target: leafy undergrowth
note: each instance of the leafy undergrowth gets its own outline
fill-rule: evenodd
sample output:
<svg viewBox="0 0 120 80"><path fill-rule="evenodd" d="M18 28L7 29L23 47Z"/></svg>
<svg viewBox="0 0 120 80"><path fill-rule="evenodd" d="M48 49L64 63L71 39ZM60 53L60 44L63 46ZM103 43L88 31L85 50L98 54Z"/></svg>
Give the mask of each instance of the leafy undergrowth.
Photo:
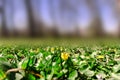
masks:
<svg viewBox="0 0 120 80"><path fill-rule="evenodd" d="M120 47L111 47L106 46L102 47L78 47L74 48L54 47L43 47L45 48L38 47L32 48L12 47L4 47L0 48L0 80L97 80L120 80Z"/></svg>

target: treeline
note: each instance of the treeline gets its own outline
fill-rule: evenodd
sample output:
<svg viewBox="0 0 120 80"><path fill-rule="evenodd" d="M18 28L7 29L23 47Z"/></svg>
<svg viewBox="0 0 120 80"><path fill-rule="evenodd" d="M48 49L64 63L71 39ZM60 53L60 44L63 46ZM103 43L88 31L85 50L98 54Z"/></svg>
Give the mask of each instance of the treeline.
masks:
<svg viewBox="0 0 120 80"><path fill-rule="evenodd" d="M57 36L55 37L62 36L75 36L84 37L88 36L92 37L105 36L120 36L120 28L119 30L120 25L114 32L108 33L105 30L104 32L102 21L100 15L99 7L97 3L98 0L83 0L85 1L79 0L56 0L58 2L56 3L55 2L55 0L49 0L48 1L49 14L51 19L52 24L50 25L47 24L49 23L45 23L42 19L43 18L39 19L37 18L38 14L40 18L41 15L39 10L41 9L40 5L42 5L42 0L22 0L25 6L25 8L27 16L28 25L26 26L27 28L20 30L18 30L14 27L16 26L13 20L14 12L14 4L17 4L13 1L15 0L0 0L0 9L1 21L1 25L0 32L1 36L5 37L14 36L12 37L19 36L24 36L35 37L52 36ZM93 16L89 25L88 26L90 27L84 28L80 27L78 20L78 18L77 18L79 14L79 8L82 2L84 2L89 8ZM119 16L119 3L112 4L112 0L106 0L106 2L112 5L114 9L115 13L116 11L116 16ZM8 22L7 21L8 17L11 19L10 22L12 24L10 28L12 28L9 30L7 26L8 26ZM9 5L10 13L7 13L6 10L6 5L7 7L9 3ZM56 16L56 15L56 13L59 18L59 24ZM55 5L56 4L59 6L56 9ZM9 14L9 16L5 16L7 15L5 14Z"/></svg>

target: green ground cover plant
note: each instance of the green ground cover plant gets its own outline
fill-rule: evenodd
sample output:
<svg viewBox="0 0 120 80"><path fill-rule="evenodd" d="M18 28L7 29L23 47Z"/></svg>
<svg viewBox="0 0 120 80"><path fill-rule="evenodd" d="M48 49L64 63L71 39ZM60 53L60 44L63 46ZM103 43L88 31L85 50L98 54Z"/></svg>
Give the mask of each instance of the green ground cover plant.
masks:
<svg viewBox="0 0 120 80"><path fill-rule="evenodd" d="M31 43L27 41L14 41L11 45L11 41L6 41L6 43L3 39L1 42L0 51L0 80L120 80L120 50L119 41L115 40L111 42L110 40L108 41L102 41L96 42L95 40L94 44L96 45L90 45L86 44L86 41L84 42L85 44L79 42L83 42L80 40L76 43L72 43L76 41L74 40L70 40L72 41L66 40L56 40L56 42L51 40L45 41L46 40L41 40L31 41ZM62 43L61 45L59 44Z"/></svg>

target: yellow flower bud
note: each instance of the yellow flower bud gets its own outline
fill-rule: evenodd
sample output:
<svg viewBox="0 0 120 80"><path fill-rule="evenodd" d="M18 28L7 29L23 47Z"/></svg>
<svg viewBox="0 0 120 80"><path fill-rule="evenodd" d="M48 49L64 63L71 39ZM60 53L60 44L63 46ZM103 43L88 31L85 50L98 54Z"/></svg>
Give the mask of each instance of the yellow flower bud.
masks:
<svg viewBox="0 0 120 80"><path fill-rule="evenodd" d="M101 59L105 57L102 55L97 56L98 59Z"/></svg>

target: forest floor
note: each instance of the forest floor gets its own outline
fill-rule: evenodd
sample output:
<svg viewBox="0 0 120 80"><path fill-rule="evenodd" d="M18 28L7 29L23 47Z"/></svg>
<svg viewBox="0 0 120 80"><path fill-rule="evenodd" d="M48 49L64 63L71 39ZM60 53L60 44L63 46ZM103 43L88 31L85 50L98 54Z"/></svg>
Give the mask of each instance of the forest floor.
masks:
<svg viewBox="0 0 120 80"><path fill-rule="evenodd" d="M40 38L23 38L25 39L17 38L6 38L8 39L3 38L5 39L0 39L0 80L50 80L61 80L65 79L74 80L97 80L95 79L101 80L105 79L110 80L120 80L120 40L118 39L88 39L68 38Z"/></svg>

